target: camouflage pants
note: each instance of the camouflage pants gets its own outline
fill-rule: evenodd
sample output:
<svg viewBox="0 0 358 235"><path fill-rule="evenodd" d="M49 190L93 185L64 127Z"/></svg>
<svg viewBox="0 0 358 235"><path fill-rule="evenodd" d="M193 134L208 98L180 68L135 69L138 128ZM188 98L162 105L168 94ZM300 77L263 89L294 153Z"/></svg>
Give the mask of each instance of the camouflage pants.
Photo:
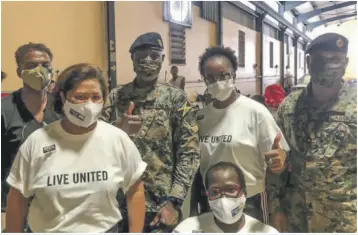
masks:
<svg viewBox="0 0 358 235"><path fill-rule="evenodd" d="M176 226L170 226L170 227L159 223L157 226L151 227L150 224L153 220L156 215L156 212L146 212L145 216L145 220L144 227L142 232L145 233L171 233ZM118 233L129 233L128 221L128 217L123 214L122 213L123 218L121 222L120 220L119 226Z"/></svg>
<svg viewBox="0 0 358 235"><path fill-rule="evenodd" d="M350 209L346 208L342 208L342 203L337 203L331 202L322 203L322 201L318 201L313 198L309 198L308 193L301 192L296 189L288 189L282 204L283 209L287 217L288 227L288 231L291 233L355 233L357 230L357 222L356 207ZM356 205L356 199L352 204Z"/></svg>

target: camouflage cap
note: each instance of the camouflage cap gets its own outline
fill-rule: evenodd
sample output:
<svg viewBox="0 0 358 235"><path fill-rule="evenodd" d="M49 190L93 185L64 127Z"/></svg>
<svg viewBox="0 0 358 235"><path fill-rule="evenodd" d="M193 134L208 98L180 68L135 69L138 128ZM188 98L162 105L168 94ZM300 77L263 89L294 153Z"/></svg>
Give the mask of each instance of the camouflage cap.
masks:
<svg viewBox="0 0 358 235"><path fill-rule="evenodd" d="M310 54L314 51L320 50L323 51L329 51L340 52L346 54L348 49L348 44L349 42L347 38L339 34L335 33L328 33L321 35L316 38L309 44L307 49L305 53Z"/></svg>
<svg viewBox="0 0 358 235"><path fill-rule="evenodd" d="M163 46L163 41L161 35L155 32L151 32L140 35L139 38L138 36L131 46L129 50L130 53L132 53L137 49L141 47L148 46L160 49L164 49Z"/></svg>

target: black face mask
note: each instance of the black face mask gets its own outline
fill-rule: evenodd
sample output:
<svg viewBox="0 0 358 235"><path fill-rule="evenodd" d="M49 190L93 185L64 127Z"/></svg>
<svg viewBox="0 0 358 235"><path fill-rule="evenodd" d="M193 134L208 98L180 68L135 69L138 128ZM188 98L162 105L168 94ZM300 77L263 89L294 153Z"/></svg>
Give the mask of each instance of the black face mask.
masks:
<svg viewBox="0 0 358 235"><path fill-rule="evenodd" d="M321 86L330 87L337 81L342 79L345 73L346 65L346 61L344 60L339 59L335 58L331 59L331 58L328 59L324 57L320 56L321 57L317 57L311 58L311 64L310 69L311 81L314 83L321 85Z"/></svg>

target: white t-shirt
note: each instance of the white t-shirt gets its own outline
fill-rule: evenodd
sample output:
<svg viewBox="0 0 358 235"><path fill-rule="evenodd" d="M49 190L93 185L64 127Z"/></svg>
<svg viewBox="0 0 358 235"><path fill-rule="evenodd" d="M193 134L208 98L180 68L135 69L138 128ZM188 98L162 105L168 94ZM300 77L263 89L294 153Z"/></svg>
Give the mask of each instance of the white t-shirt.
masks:
<svg viewBox="0 0 358 235"><path fill-rule="evenodd" d="M215 223L213 212L209 212L198 216L192 217L186 219L182 222L174 229L173 233L224 233ZM245 225L236 233L280 233L276 229L270 226L265 224L254 218L248 215L244 214L242 215L245 216Z"/></svg>
<svg viewBox="0 0 358 235"><path fill-rule="evenodd" d="M235 102L225 109L218 109L214 108L212 103L198 111L197 117L199 129L199 137L201 157L200 169L203 179L209 167L221 161L226 161L234 163L242 169L245 177L248 197L255 195L265 190L265 181L266 165L264 153L271 150L275 136L280 132L281 134L281 145L285 150L289 150L288 145L281 131L277 125L269 110L261 104L247 97L240 95Z"/></svg>
<svg viewBox="0 0 358 235"><path fill-rule="evenodd" d="M21 147L15 159L7 182L13 187L19 190L26 198L34 196L29 210L28 219L29 226L32 231L38 233L47 232L68 233L85 232L97 233L107 231L119 222L122 218L116 196L120 187L125 193L135 183L139 180L145 170L147 164L142 161L139 151L124 131L104 122L98 121L97 126L89 133L82 135L72 135L64 131L59 120L49 125L36 131L30 135Z"/></svg>

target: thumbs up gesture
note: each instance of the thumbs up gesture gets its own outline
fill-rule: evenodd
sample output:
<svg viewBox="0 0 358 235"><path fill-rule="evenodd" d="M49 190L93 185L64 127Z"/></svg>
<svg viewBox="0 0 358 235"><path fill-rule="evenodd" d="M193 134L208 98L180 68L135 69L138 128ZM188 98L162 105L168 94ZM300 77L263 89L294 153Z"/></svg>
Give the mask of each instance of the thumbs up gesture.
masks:
<svg viewBox="0 0 358 235"><path fill-rule="evenodd" d="M265 153L264 152L265 160L266 162L269 170L274 173L277 174L281 173L285 168L286 152L282 149L280 145L281 135L280 133L277 133L272 146L272 150Z"/></svg>
<svg viewBox="0 0 358 235"><path fill-rule="evenodd" d="M139 116L138 115L134 115L132 114L135 107L134 103L131 101L128 108L127 112L124 115L123 119L121 120L117 120L116 122L116 126L126 132L128 135L135 134L138 132L141 127L141 121Z"/></svg>

